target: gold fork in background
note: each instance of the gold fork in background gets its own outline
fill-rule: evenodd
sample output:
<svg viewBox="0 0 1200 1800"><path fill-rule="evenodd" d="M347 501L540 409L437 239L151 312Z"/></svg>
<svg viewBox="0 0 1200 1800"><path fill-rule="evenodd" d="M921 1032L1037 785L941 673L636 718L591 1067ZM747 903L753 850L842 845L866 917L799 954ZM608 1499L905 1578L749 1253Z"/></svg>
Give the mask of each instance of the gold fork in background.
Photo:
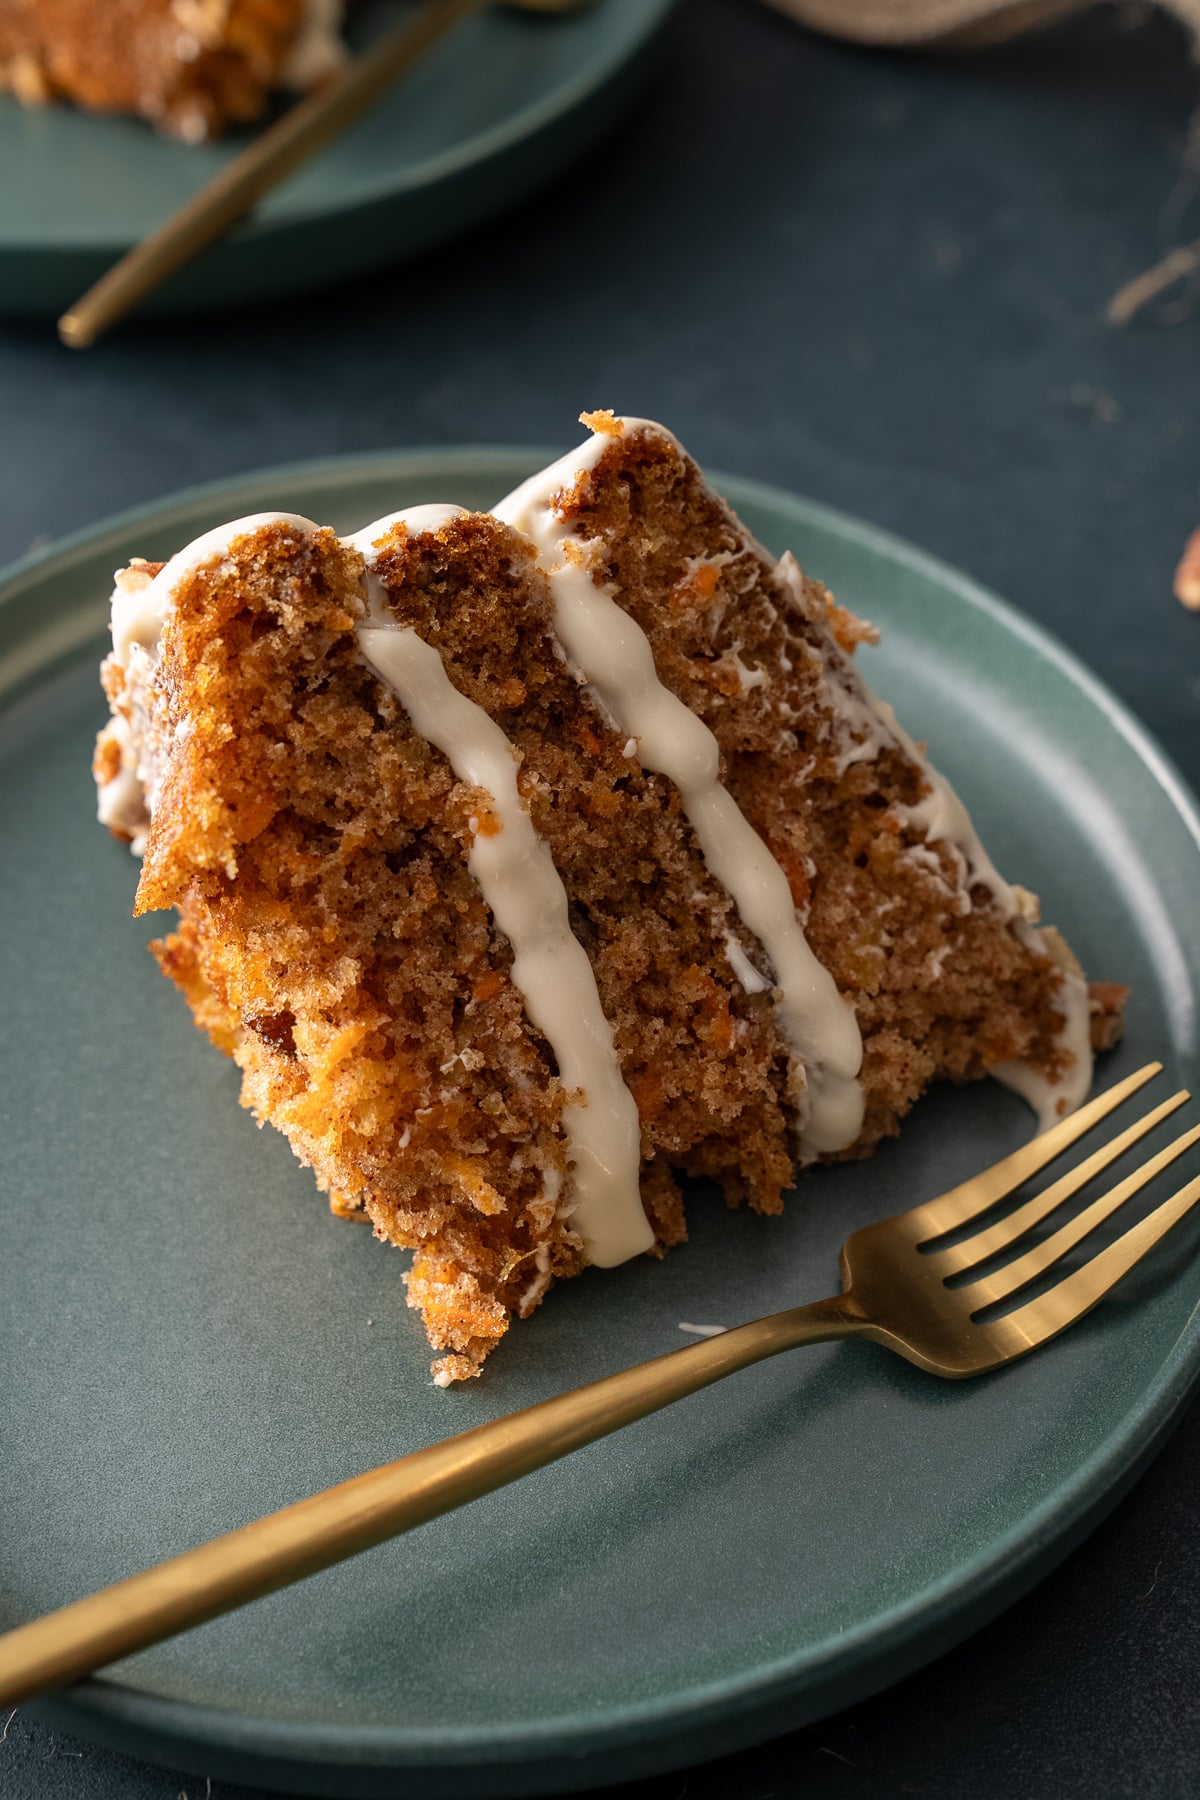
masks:
<svg viewBox="0 0 1200 1800"><path fill-rule="evenodd" d="M521 1477L754 1363L805 1344L848 1337L867 1337L937 1375L960 1378L999 1368L1051 1339L1091 1309L1200 1199L1200 1175L1055 1285L995 1319L980 1316L1025 1289L1200 1138L1200 1125L1186 1131L1042 1241L1020 1248L1032 1230L1190 1098L1181 1091L1154 1108L1016 1210L959 1238L1162 1069L1152 1062L992 1167L923 1205L852 1234L841 1250L843 1290L836 1296L743 1325L451 1438L303 1500L0 1637L0 1707L11 1706L334 1564ZM994 1273L977 1273L1007 1250L1018 1253Z"/></svg>
<svg viewBox="0 0 1200 1800"><path fill-rule="evenodd" d="M251 209L273 188L365 114L440 38L471 14L482 11L496 0L426 0L419 10L269 126L159 228L122 257L58 322L59 337L71 348L86 348ZM504 0L520 10L551 15L575 11L584 0ZM314 239L313 256L320 256L320 243Z"/></svg>

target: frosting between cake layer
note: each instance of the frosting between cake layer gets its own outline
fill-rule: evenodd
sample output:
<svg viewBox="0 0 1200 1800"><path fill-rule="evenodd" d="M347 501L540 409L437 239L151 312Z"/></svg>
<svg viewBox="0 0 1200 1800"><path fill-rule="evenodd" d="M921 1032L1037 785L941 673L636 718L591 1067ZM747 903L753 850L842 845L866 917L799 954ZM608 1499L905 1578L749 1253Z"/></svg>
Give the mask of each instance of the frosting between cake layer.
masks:
<svg viewBox="0 0 1200 1800"><path fill-rule="evenodd" d="M446 754L459 777L487 790L501 831L476 834L467 862L494 917L514 948L513 977L532 1023L548 1038L565 1088L579 1096L564 1107L564 1124L574 1175L573 1219L595 1264L609 1267L652 1247L654 1237L639 1197L640 1126L636 1105L621 1075L612 1035L586 954L569 929L566 894L549 851L536 832L516 790L517 755L499 725L452 686L439 654L413 632L401 632L380 609L376 592L374 621L367 619L357 633L364 659L397 695L417 730ZM278 512L247 516L203 534L179 552L151 579L124 570L112 601L113 661L125 672L127 693L137 708L140 693L153 679L161 633L182 582L207 564L219 564L237 541L271 525L288 524L306 536L320 528L304 516ZM120 719L121 772L99 792L100 822L125 828L138 813L133 848L139 855L145 847L145 826L154 809L159 771L149 764L144 744L135 765L130 766L127 723ZM434 531L464 512L458 506L423 506L392 514L344 541L365 558L370 585L374 546L399 522L412 531Z"/></svg>
<svg viewBox="0 0 1200 1800"><path fill-rule="evenodd" d="M984 886L1001 918L1037 954L1054 956L1043 934L1021 917L1015 893L994 866L960 797L899 723L891 706L874 694L848 657L841 656L824 683L826 698L853 736L844 758L845 765L875 757L884 746L899 747L918 765L929 790L916 804L899 810L902 820L924 840L909 855L934 857L933 844L945 848L956 862L963 883L963 905L969 910L971 887ZM525 482L493 510L532 538L558 596L583 594L582 579L602 593L586 570L587 543L573 536L553 511L553 498L596 467L613 437L646 432L665 440L686 456L672 432L652 421L627 416L593 432L589 440ZM1029 1064L998 1064L989 1072L1026 1098L1043 1129L1081 1104L1091 1087L1093 1070L1088 989L1082 977L1060 963L1063 1022L1056 1044L1066 1063L1057 1082ZM802 573L789 551L774 566L781 583L799 609L806 612ZM559 629L567 652L620 726L635 731ZM804 1139L813 1149L836 1148L816 1141L810 1112ZM744 913L743 919L775 960L769 945ZM781 1010L781 1021L792 1042L787 1016ZM770 564L770 554L750 540ZM808 1055L802 1043L797 1046L806 1061ZM640 628L621 614L636 633Z"/></svg>
<svg viewBox="0 0 1200 1800"><path fill-rule="evenodd" d="M224 558L237 540L269 525L286 524L307 535L320 529L314 522L300 515L284 512L266 512L247 516L215 528L199 536L170 559L146 586L122 589L119 585L113 596L111 622L114 660L123 668L128 668L131 651L136 645L153 656L165 620L174 603L175 594L181 582L207 564Z"/></svg>
<svg viewBox="0 0 1200 1800"><path fill-rule="evenodd" d="M179 551L151 579L137 563L116 573L111 604L112 661L123 673L126 699L134 724L122 719L124 735L116 731L122 766L117 777L99 789L97 813L100 823L130 834L132 853L141 857L146 847L146 834L154 812L162 772L152 756L146 728L149 716L146 701L157 668L159 638L182 581L207 564L221 562L236 541L268 525L288 524L306 536L320 529L314 522L297 514L274 512L246 516L206 532Z"/></svg>
<svg viewBox="0 0 1200 1800"><path fill-rule="evenodd" d="M567 894L547 846L537 833L517 788L518 753L490 714L455 688L436 649L410 628L400 627L385 607L386 591L373 571L373 546L399 522L412 533L434 531L463 511L455 507L422 507L388 517L346 541L367 559L370 610L357 635L362 654L373 671L395 693L416 730L446 756L459 779L487 792L493 824L476 828L467 862L497 925L513 947L512 977L531 1021L549 1042L569 1097L562 1117L574 1179L570 1221L584 1238L593 1264L610 1267L652 1247L655 1239L640 1198L640 1124L636 1104L623 1079L591 964L569 925Z"/></svg>
<svg viewBox="0 0 1200 1800"><path fill-rule="evenodd" d="M1040 1131L1080 1105L1091 1089L1093 1070L1087 983L1055 955L1044 934L1022 912L1015 890L1000 875L982 843L964 803L947 778L938 771L900 723L891 705L877 696L849 658L843 657L825 687L844 724L863 735L845 754L844 764L874 758L886 747L901 748L921 770L930 791L914 805L896 809L904 823L921 834L924 844L910 847L908 855L937 862L932 846L940 845L954 857L962 880L964 908L971 908L970 888L985 887L999 916L1032 952L1059 962L1062 977L1059 992L1064 1020L1056 1045L1067 1060L1060 1080L1054 1081L1028 1063L994 1064L989 1073L1025 1098L1037 1116ZM798 606L803 602L802 575L790 552L781 559L777 569ZM940 865L930 869L937 876Z"/></svg>
<svg viewBox="0 0 1200 1800"><path fill-rule="evenodd" d="M1083 1102L1090 1088L1093 1069L1090 1002L1087 984L1077 967L1068 966L1050 941L1058 935L1051 931L1044 932L1019 916L1013 923L1013 931L1037 954L1049 954L1060 966L1062 977L1060 993L1065 1021L1057 1039L1059 1049L1074 1059L1058 1082L1053 1082L1040 1070L1027 1063L1012 1062L992 1066L991 1075L1022 1097L1037 1115L1039 1132L1045 1130ZM1058 937L1060 949L1066 949Z"/></svg>
<svg viewBox="0 0 1200 1800"><path fill-rule="evenodd" d="M923 799L909 807L896 809L903 821L920 834L927 844L942 843L957 861L965 886L985 886L1005 922L1016 917L1017 907L1013 892L992 863L963 802L945 777L931 763L898 720L893 708L874 693L850 658L839 652L836 661L829 666L824 695L847 730L862 737L853 737L841 755L841 769L876 757L883 748L901 748L921 770L930 789ZM802 572L793 555L786 551L775 567L797 610L805 612Z"/></svg>
<svg viewBox="0 0 1200 1800"><path fill-rule="evenodd" d="M573 1175L567 1207L594 1263L608 1267L653 1246L639 1186L640 1132L636 1105L623 1078L588 956L570 930L565 890L549 849L538 835L516 785L518 755L499 725L454 686L436 649L382 610L382 586L370 577L374 548L397 522L413 533L435 531L464 512L460 507L422 507L391 515L345 541L366 560L372 611L357 632L363 658L396 695L418 732L445 754L459 778L486 790L496 830L476 829L467 862L497 925L513 946L512 978L531 1021L552 1047L568 1097L562 1118ZM554 496L600 459L612 434L602 431L501 502L495 513L530 538L552 587L558 648L626 739L624 753L674 782L707 864L774 970L779 1024L807 1079L807 1114L801 1118L803 1148L810 1154L842 1148L857 1137L862 1121L861 1040L854 1014L806 940L783 870L720 781L720 748L708 727L658 679L649 638L589 569L589 548L554 511ZM124 671L136 726L120 740L121 770L99 795L102 822L128 828L143 788L147 813L153 811L158 773L136 727L140 698L153 684L159 634L181 583L199 568L220 562L239 539L274 524L308 535L320 528L296 514L262 513L227 524L189 544L154 577L129 570L113 600L113 659ZM902 818L923 841L909 852L938 863L934 848L958 861L965 910L974 884L985 886L998 913L1033 951L1054 955L987 856L963 804L844 657L827 673L826 690L852 741L849 760L864 760L890 744L903 748L927 777L928 791ZM1080 1102L1091 1080L1088 993L1080 975L1063 968L1061 1049L1073 1059L1057 1083L1026 1065L1003 1065L991 1071L1035 1107L1043 1127ZM730 967L748 994L771 988L732 933L724 934ZM800 571L785 557L779 577L804 597ZM661 427L630 419L620 429L649 431L675 442Z"/></svg>
<svg viewBox="0 0 1200 1800"><path fill-rule="evenodd" d="M851 1145L862 1127L864 1100L858 1079L863 1049L855 1015L806 941L784 871L720 780L720 750L712 731L658 677L649 638L606 587L599 585L586 564L587 547L556 514L553 501L604 455L611 433L596 433L589 442L530 479L492 510L531 540L553 591L556 633L570 662L592 689L610 719L636 743L640 765L669 778L678 791L710 872L731 897L741 921L763 947L777 977L776 1004L781 1030L807 1075L807 1108L801 1124L802 1141L810 1152L832 1152ZM621 431L643 430L671 436L648 421L629 419L620 423Z"/></svg>

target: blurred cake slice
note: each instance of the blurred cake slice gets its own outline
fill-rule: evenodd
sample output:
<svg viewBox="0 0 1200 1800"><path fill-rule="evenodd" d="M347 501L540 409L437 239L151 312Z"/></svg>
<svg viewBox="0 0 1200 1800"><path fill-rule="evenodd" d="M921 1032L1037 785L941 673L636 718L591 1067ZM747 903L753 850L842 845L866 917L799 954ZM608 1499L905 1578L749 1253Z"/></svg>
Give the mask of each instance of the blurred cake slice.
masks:
<svg viewBox="0 0 1200 1800"><path fill-rule="evenodd" d="M338 66L343 55L339 33L342 0L0 0L0 84L28 106L64 99L94 110L137 113L167 134L195 143L216 134L227 124L259 118L274 88L308 89Z"/></svg>
<svg viewBox="0 0 1200 1800"><path fill-rule="evenodd" d="M1090 1083L1092 1026L1114 1032L1120 989L1093 1022L1087 987L1060 939L1037 930L1033 898L1006 885L986 857L959 802L853 670L853 644L868 633L786 558L778 565L752 540L663 428L597 414L589 442L486 516L440 506L392 516L346 540L291 514L248 518L198 540L166 565L135 563L119 574L104 682L114 715L96 747L101 820L145 852L136 910L176 907L180 925L155 951L205 1030L241 1067L243 1103L284 1132L339 1212L367 1215L380 1236L414 1251L408 1300L422 1311L442 1383L475 1373L514 1315L531 1313L555 1278L664 1248L685 1236L680 1174L711 1177L732 1201L775 1212L802 1163L869 1152L931 1080L997 1074L1022 1088L1047 1120L1079 1101Z"/></svg>

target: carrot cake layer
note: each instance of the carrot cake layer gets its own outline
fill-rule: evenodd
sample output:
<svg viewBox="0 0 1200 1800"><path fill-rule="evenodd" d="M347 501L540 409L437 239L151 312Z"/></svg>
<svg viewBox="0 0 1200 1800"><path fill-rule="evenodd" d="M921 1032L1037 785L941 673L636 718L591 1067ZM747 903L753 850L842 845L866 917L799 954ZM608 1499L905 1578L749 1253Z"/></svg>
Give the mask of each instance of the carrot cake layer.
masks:
<svg viewBox="0 0 1200 1800"><path fill-rule="evenodd" d="M144 855L136 909L177 908L180 924L154 950L210 1037L240 1065L244 1105L282 1130L339 1212L367 1216L380 1236L414 1251L407 1294L424 1315L440 1384L474 1374L512 1318L533 1311L555 1279L666 1248L686 1235L681 1176L709 1176L732 1202L776 1212L802 1164L869 1153L932 1080L998 1075L1020 1089L1047 1122L1080 1101L1090 1084L1091 1047L1116 1035L1122 990L1089 989L1061 937L1038 927L1036 901L997 874L957 797L853 668L854 645L872 634L786 557L778 564L754 541L663 427L593 414L588 442L485 515L447 505L400 512L346 539L294 514L259 515L206 535L163 566L136 561L118 575L104 684L114 713L96 748L101 819Z"/></svg>

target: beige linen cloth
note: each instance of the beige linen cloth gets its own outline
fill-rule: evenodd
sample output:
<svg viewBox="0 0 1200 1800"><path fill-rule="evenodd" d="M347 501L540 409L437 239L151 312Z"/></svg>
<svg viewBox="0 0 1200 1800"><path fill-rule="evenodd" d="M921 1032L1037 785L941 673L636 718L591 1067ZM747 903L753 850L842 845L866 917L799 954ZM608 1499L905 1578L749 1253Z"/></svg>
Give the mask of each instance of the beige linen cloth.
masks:
<svg viewBox="0 0 1200 1800"><path fill-rule="evenodd" d="M1036 26L1046 24L1089 7L1095 0L771 0L772 4L808 26L828 34L868 44L887 45L940 43L981 46L998 42ZM1200 0L1162 0L1164 4L1183 21L1200 45Z"/></svg>

